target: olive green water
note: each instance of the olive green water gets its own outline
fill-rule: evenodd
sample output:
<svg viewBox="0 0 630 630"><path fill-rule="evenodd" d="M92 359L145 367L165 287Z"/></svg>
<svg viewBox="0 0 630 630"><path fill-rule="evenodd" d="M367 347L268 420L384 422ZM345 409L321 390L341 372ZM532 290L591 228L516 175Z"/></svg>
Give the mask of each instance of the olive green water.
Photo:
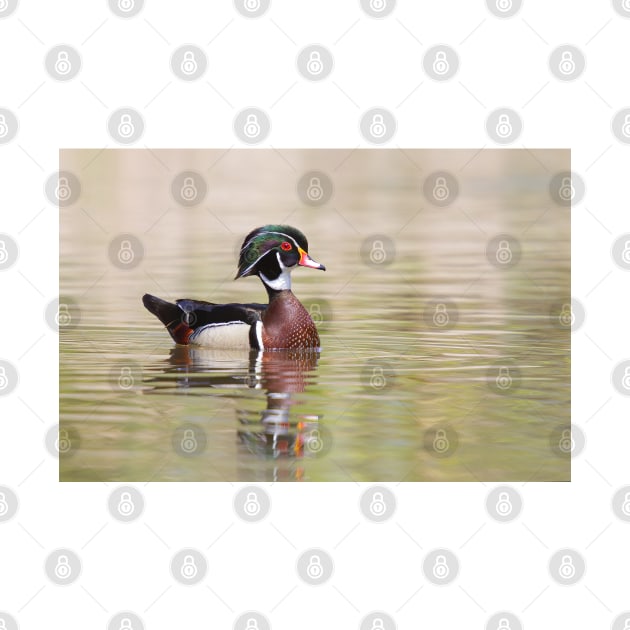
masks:
<svg viewBox="0 0 630 630"><path fill-rule="evenodd" d="M63 151L60 168L73 172L81 183L81 197L61 210L60 294L70 305L71 324L60 331L60 420L62 435L72 445L60 458L60 480L165 481L383 481L570 480L570 456L558 447L570 424L570 332L562 312L570 294L570 211L552 200L548 185L555 172L571 169L568 151L418 151L393 149L362 151L236 150L226 151ZM157 319L142 307L141 297L146 291L167 299L192 298L221 302L266 300L263 287L255 277L233 281L239 244L248 230L271 221L292 224L308 235L310 255L327 266L327 272L299 268L293 274L293 289L320 325L321 354L219 352L175 346ZM429 202L422 184L434 171L450 171L460 188L455 201L441 208ZM208 191L198 204L184 207L173 195L171 182L184 169L201 173ZM296 190L297 182L308 171L322 171L335 186L330 199L320 206L307 204ZM519 240L521 254L503 267L486 252L488 242L502 233ZM117 265L109 243L123 232L133 235L134 265Z"/></svg>

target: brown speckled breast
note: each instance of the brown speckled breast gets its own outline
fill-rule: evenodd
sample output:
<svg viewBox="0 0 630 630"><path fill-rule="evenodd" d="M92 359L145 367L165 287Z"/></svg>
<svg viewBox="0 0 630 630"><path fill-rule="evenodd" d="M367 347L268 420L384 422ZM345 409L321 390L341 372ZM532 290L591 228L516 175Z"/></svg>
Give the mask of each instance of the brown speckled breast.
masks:
<svg viewBox="0 0 630 630"><path fill-rule="evenodd" d="M319 347L320 343L318 332L309 313L289 289L280 292L272 298L262 317L263 325L262 336L264 349L277 348L310 348Z"/></svg>

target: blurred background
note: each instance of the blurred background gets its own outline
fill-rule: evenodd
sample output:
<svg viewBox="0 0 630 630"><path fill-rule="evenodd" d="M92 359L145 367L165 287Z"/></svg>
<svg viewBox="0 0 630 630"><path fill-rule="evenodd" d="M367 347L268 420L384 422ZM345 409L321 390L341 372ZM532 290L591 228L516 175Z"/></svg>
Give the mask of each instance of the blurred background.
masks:
<svg viewBox="0 0 630 630"><path fill-rule="evenodd" d="M56 193L60 200L60 426L71 446L60 457L61 480L310 480L315 481L570 480L570 361L570 204L572 195L569 150L282 150L260 149L174 150L80 150L62 150ZM262 284L254 278L233 281L240 244L249 230L267 223L285 223L300 229L308 238L310 256L327 266L326 272L298 268L293 275L293 289L319 325L322 351L316 358L265 352L263 357L174 347L167 331L140 303L145 291L166 299L190 298L221 302L267 301Z"/></svg>

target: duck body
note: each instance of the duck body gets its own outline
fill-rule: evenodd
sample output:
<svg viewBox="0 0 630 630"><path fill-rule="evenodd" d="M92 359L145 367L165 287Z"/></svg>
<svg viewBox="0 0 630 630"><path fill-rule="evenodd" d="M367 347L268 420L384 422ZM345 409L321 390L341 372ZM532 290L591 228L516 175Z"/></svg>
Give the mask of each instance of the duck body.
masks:
<svg viewBox="0 0 630 630"><path fill-rule="evenodd" d="M246 236L240 252L239 267L236 278L257 275L267 290L270 303L220 304L189 299L181 299L171 303L149 294L143 296L143 305L163 323L176 343L186 345L192 344L220 349L252 349L257 350L282 349L319 348L320 342L317 329L309 313L291 290L291 271L298 266L324 270L324 266L311 259L307 252L308 244L303 234L297 229L284 225L269 225L255 229Z"/></svg>

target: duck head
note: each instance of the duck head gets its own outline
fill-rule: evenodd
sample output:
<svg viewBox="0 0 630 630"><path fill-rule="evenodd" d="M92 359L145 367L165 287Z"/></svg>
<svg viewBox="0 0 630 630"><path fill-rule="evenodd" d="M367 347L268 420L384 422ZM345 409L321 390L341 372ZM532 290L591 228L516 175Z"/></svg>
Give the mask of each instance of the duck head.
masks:
<svg viewBox="0 0 630 630"><path fill-rule="evenodd" d="M236 278L258 275L265 285L268 291L279 291L291 289L291 271L299 266L325 270L325 266L312 259L308 253L308 243L304 234L295 228L285 225L266 225L250 232L244 239L240 252L238 270Z"/></svg>

